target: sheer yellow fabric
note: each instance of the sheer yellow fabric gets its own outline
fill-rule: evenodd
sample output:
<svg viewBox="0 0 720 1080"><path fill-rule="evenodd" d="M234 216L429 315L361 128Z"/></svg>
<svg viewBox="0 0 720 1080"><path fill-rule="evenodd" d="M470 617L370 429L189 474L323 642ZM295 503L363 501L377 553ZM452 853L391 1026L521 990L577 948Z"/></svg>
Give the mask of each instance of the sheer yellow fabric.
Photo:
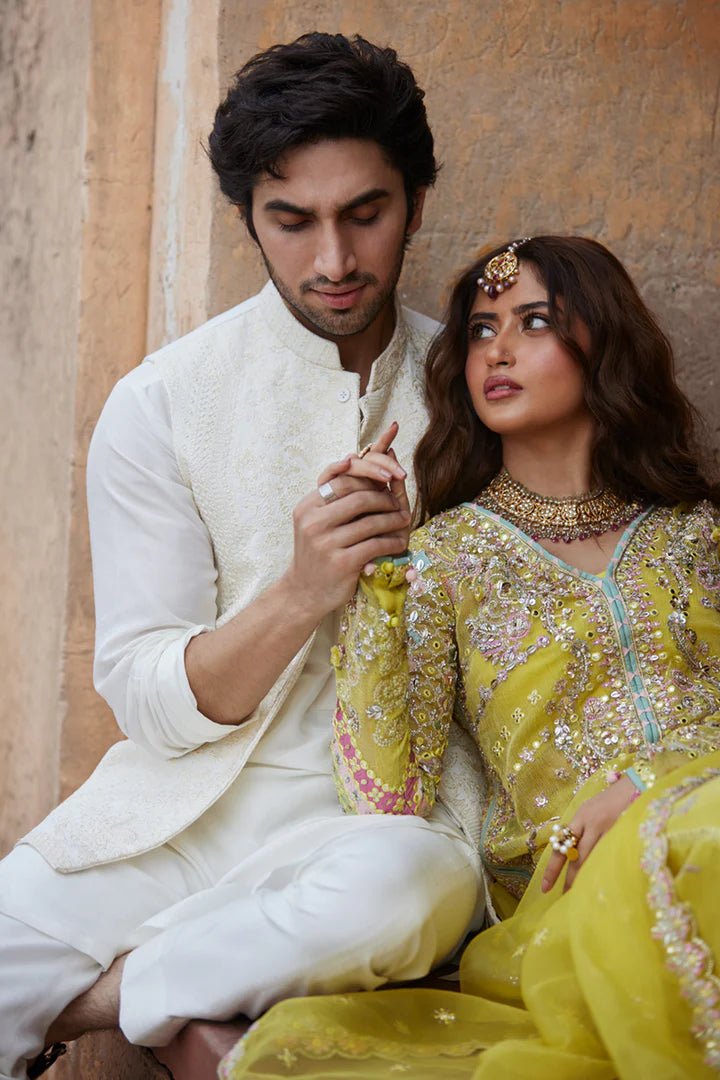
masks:
<svg viewBox="0 0 720 1080"><path fill-rule="evenodd" d="M370 1080L404 1075L421 1080L443 1077L479 1080L600 1080L617 1077L629 1080L698 1080L720 1072L720 985L712 967L720 946L720 921L717 917L720 856L720 751L672 771L634 803L598 845L568 893L541 894L539 886L547 855L542 859L514 916L477 936L466 951L461 965L462 994L417 988L287 1001L274 1007L224 1061L219 1075L227 1080L274 1077ZM592 795L600 782L594 779L576 796L575 805Z"/></svg>
<svg viewBox="0 0 720 1080"><path fill-rule="evenodd" d="M642 515L626 530L604 575L587 575L554 558L516 528L476 506L459 507L435 518L414 535L416 581L406 590L404 568L381 567L373 581L365 581L346 613L334 659L339 683L333 749L339 794L347 811L426 814L436 798L453 718L472 734L487 772L481 852L502 922L477 936L462 956L460 993L415 988L292 1001L275 1006L239 1046L220 1072L229 1080L259 1077L378 1080L382 1077L563 1080L698 1078L720 1073L720 986L713 967L720 945L720 921L716 915L720 877L720 532L717 508L704 503L692 508L656 508ZM571 820L576 807L605 788L607 770L648 768L658 780L624 813L592 852L569 893L540 891L552 822Z"/></svg>
<svg viewBox="0 0 720 1080"><path fill-rule="evenodd" d="M407 587L404 568L379 567L372 580L365 579L343 618L339 645L334 651L339 705L333 723L333 755L340 800L348 812L427 815L435 801L453 721L459 723L476 743L487 779L478 799L483 824L480 849L497 912L506 918L518 903L558 819L564 818L571 799L594 775L631 768L659 776L720 746L720 575L718 509L704 502L692 508L655 508L640 516L626 530L604 575L585 574L552 556L509 523L477 506L461 506L437 516L411 538L416 579Z"/></svg>

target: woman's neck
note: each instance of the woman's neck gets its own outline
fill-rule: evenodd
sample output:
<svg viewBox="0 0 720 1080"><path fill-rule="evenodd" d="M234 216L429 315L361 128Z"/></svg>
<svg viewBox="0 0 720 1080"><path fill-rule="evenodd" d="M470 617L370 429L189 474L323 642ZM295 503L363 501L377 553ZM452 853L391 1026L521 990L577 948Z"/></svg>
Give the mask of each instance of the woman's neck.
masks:
<svg viewBox="0 0 720 1080"><path fill-rule="evenodd" d="M587 493L593 486L591 463L591 453L594 431L588 424L563 433L561 437L557 431L518 436L507 436L503 438L503 464L513 479L530 490L544 496L560 498Z"/></svg>

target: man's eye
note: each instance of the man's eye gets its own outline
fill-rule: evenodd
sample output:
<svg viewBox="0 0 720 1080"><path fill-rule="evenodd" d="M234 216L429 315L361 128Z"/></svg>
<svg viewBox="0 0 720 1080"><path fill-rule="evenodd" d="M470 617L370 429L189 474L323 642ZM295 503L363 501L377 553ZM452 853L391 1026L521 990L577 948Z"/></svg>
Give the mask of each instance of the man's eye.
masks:
<svg viewBox="0 0 720 1080"><path fill-rule="evenodd" d="M369 216L362 217L355 214L350 220L355 224L363 226L371 225L373 223L379 218L379 211L376 211Z"/></svg>
<svg viewBox="0 0 720 1080"><path fill-rule="evenodd" d="M308 224L307 220L300 220L302 221L291 223L285 223L281 221L278 221L279 228L283 231L297 232L304 228Z"/></svg>

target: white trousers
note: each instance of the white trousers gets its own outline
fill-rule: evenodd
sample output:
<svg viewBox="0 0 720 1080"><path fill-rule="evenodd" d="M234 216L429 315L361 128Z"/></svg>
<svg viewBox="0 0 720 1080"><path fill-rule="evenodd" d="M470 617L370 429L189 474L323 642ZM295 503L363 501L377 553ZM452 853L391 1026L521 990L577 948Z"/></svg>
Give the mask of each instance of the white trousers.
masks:
<svg viewBox="0 0 720 1080"><path fill-rule="evenodd" d="M240 1012L254 1018L279 999L291 996L377 988L387 982L421 977L456 948L485 905L478 856L442 812L435 821L377 816L316 818L271 839L252 855L218 876L217 846L202 843L204 824L195 823L192 845L185 839L128 860L70 874L55 873L34 850L22 844L0 863L0 1079L25 1078L26 1063L42 1050L48 1026L70 1001L91 986L116 956L130 950L122 979L120 1025L130 1042L150 1046L166 1045L190 1018L226 1019Z"/></svg>

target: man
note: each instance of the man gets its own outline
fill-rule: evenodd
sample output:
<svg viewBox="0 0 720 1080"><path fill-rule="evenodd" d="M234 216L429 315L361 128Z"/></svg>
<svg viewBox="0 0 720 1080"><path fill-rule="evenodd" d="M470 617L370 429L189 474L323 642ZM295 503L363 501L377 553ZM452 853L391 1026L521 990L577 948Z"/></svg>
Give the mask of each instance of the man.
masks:
<svg viewBox="0 0 720 1080"><path fill-rule="evenodd" d="M118 1024L132 1042L163 1045L192 1017L255 1016L282 996L376 987L389 980L421 977L458 944L473 917L482 885L477 856L450 811L440 806L431 820L342 816L335 797L328 746L335 687L328 658L339 610L350 597L365 562L402 552L409 518L388 487L345 474L317 490L321 468L374 439L398 419L398 460L409 461L424 424L421 361L435 324L397 305L395 291L407 242L420 225L425 191L436 179L433 146L420 91L394 51L337 35L311 34L258 55L241 71L217 115L210 141L211 163L261 251L271 280L261 293L152 356L116 386L97 425L87 467L97 625L95 678L128 739L113 747L88 782L34 831L0 865L0 1076L25 1077L28 1062L54 1040ZM388 457L389 482L405 474Z"/></svg>

